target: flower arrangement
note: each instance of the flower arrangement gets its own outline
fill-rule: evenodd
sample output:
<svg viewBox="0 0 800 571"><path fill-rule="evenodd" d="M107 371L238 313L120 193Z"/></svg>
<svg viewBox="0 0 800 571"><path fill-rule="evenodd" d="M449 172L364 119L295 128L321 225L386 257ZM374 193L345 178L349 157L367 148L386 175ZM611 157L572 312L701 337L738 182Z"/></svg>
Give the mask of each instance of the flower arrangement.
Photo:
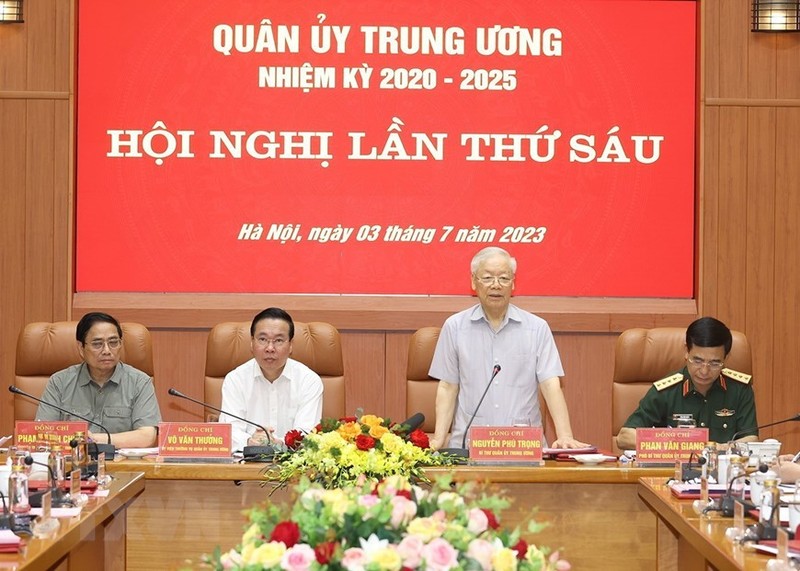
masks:
<svg viewBox="0 0 800 571"><path fill-rule="evenodd" d="M238 547L222 554L219 548L204 560L216 570L353 571L401 571L418 569L427 571L468 570L526 571L569 570L569 563L559 558L559 554L526 542L518 529L504 530L499 526L498 513L510 504L506 497L488 494L475 482L464 483L453 489L450 476L441 477L429 491L416 486L406 477L392 476L376 484L365 479L359 484L342 489L326 489L304 477L296 489L298 497L293 506L269 504L250 510L249 524ZM531 534L544 526L530 521L527 528Z"/></svg>
<svg viewBox="0 0 800 571"><path fill-rule="evenodd" d="M415 480L426 481L422 468L426 466L453 465L457 459L436 453L430 449L427 435L420 430L409 431L406 425L393 423L389 420L373 415L363 415L337 419L325 419L310 433L304 434L296 430L288 431L284 440L288 451L275 455L277 466L266 470L267 479L274 482L276 488L284 486L303 474L327 488L338 488L355 483L362 477L381 479L391 475L403 475Z"/></svg>

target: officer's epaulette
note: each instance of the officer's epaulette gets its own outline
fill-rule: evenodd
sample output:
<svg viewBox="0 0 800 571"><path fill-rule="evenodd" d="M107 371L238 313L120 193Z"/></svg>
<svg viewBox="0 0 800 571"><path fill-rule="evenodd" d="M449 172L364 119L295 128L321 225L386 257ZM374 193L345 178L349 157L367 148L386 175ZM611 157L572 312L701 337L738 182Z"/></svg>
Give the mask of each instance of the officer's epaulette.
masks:
<svg viewBox="0 0 800 571"><path fill-rule="evenodd" d="M676 373L667 377L666 377L654 382L654 386L658 392L681 382L684 380L683 373Z"/></svg>
<svg viewBox="0 0 800 571"><path fill-rule="evenodd" d="M751 375L733 370L732 369L724 368L721 372L722 375L733 380L740 382L744 384L749 384L751 380L752 376Z"/></svg>

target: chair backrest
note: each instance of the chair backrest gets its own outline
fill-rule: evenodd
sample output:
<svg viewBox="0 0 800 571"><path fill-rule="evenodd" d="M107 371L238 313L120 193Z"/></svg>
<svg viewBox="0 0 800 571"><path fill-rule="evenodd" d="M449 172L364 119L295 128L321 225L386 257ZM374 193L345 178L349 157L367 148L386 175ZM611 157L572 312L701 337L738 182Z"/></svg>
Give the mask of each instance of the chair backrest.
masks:
<svg viewBox="0 0 800 571"><path fill-rule="evenodd" d="M338 330L328 323L316 322L294 322L295 332L292 344L293 348L291 358L301 362L317 373L321 378L324 386L322 414L324 418L331 417L340 418L346 415L344 370L341 340ZM222 397L221 389L224 378L230 371L252 358L250 327L252 322L226 322L214 326L210 332L207 341L204 392L204 401L220 409ZM206 408L206 419L210 421L218 420L219 413Z"/></svg>
<svg viewBox="0 0 800 571"><path fill-rule="evenodd" d="M416 331L411 338L409 344L407 367L406 398L406 418L420 411L425 417L425 421L421 428L424 432L433 433L435 429L435 404L438 380L432 378L428 374L441 329L437 327L426 327Z"/></svg>
<svg viewBox="0 0 800 571"><path fill-rule="evenodd" d="M15 385L24 391L40 398L51 375L70 366L82 362L75 337L78 321L63 321L61 322L37 322L26 325L19 335L17 343L15 370ZM137 323L120 323L123 330L123 344L121 350L121 361L146 373L152 377L154 373L151 336L147 328ZM14 395L14 412L15 420L34 420L39 403L18 395Z"/></svg>
<svg viewBox="0 0 800 571"><path fill-rule="evenodd" d="M649 329L637 328L624 331L617 340L615 351L615 362L612 392L612 435L614 451L618 451L616 437L624 423L637 407L640 400L654 382L673 372L681 369L685 364L685 342L686 328L665 327ZM725 367L749 374L752 372L751 350L748 340L742 332L732 331L733 341L731 350L725 361Z"/></svg>

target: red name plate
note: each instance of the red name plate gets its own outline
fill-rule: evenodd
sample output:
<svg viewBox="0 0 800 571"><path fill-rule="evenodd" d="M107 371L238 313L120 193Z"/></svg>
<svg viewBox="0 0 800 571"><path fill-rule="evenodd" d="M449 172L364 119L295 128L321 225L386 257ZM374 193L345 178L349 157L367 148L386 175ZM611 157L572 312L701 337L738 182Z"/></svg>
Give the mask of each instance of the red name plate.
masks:
<svg viewBox="0 0 800 571"><path fill-rule="evenodd" d="M232 444L231 423L206 423L162 422L159 426L159 455L174 457L230 457Z"/></svg>
<svg viewBox="0 0 800 571"><path fill-rule="evenodd" d="M76 432L88 432L88 423L83 421L15 421L15 442L18 447L24 449L34 449L40 446L48 446L53 450L60 450L64 452L72 452L69 444Z"/></svg>
<svg viewBox="0 0 800 571"><path fill-rule="evenodd" d="M636 428L636 456L638 464L673 464L677 461L688 461L692 452L699 455L708 440L708 428Z"/></svg>
<svg viewBox="0 0 800 571"><path fill-rule="evenodd" d="M543 454L542 427L485 427L471 427L470 432L470 461L478 463L542 463Z"/></svg>

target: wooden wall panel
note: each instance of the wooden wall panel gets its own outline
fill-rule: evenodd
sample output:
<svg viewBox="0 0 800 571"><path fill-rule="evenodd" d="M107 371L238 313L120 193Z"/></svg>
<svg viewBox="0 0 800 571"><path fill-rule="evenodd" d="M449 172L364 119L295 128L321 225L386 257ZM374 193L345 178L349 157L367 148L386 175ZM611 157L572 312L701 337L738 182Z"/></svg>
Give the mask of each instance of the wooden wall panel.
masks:
<svg viewBox="0 0 800 571"><path fill-rule="evenodd" d="M716 316L733 329L745 330L744 316L746 272L747 176L747 109L742 107L725 107L720 110L720 124L724 126L721 131L719 154L720 158L720 169L718 211L719 223L717 239L717 272L718 304Z"/></svg>
<svg viewBox="0 0 800 571"><path fill-rule="evenodd" d="M25 101L0 99L0 192L2 203L0 210L0 293L0 390L0 435L10 434L13 415L13 395L5 390L5 384L13 378L17 335L25 323L24 303L26 283L19 277L24 268L25 252L24 236L26 171L25 166ZM0 26L0 38L4 32Z"/></svg>
<svg viewBox="0 0 800 571"><path fill-rule="evenodd" d="M0 56L2 63L0 67L0 91L14 91L26 89L26 79L28 52L28 28L24 25L1 25L0 30Z"/></svg>
<svg viewBox="0 0 800 571"><path fill-rule="evenodd" d="M613 378L614 350L617 334L590 334L572 333L555 335L565 372L565 376L562 381L562 386L568 406L573 432L576 438L611 450L611 387Z"/></svg>
<svg viewBox="0 0 800 571"><path fill-rule="evenodd" d="M151 330L155 371L154 380L162 417L166 421L185 421L200 422L204 421L203 407L185 400L170 396L167 391L172 387L197 400L204 400L204 386L206 343L209 331L175 330L169 331Z"/></svg>
<svg viewBox="0 0 800 571"><path fill-rule="evenodd" d="M68 4L60 0L40 0L36 2L25 2L25 25L29 32L28 41L27 74L27 91L55 91L55 80L57 67L63 67L63 60L59 61L56 56L57 50L56 39L67 40L67 44L60 46L60 53L69 54L68 36L64 37L63 33L58 37L55 30L63 28L63 15L61 19L61 25L57 24L59 15L56 6Z"/></svg>
<svg viewBox="0 0 800 571"><path fill-rule="evenodd" d="M385 334L381 332L359 331L341 331L345 373L347 381L346 394L346 409L349 414L354 414L356 410L360 408L366 413L382 414L386 407L386 391L384 374L386 359L385 355L386 349Z"/></svg>
<svg viewBox="0 0 800 571"><path fill-rule="evenodd" d="M800 106L777 110L775 170L776 197L775 238L775 282L772 293L775 305L774 324L774 362L771 379L774 387L773 398L773 413L775 418L785 418L800 412L800 384L797 380L800 369L800 344L798 340L798 319L800 315L800 246L800 166L797 137L800 132ZM793 430L790 438L783 437L784 442L789 441L789 451L800 449L800 427L795 423L784 428Z"/></svg>
<svg viewBox="0 0 800 571"><path fill-rule="evenodd" d="M757 410L762 423L769 419L773 394L773 384L769 379L767 364L773 361L774 297L763 293L774 291L775 239L775 129L776 110L772 108L753 108L748 112L747 165L747 221L743 231L747 241L746 250L746 272L740 277L745 284L746 295L744 329L751 344L754 358L754 373Z"/></svg>
<svg viewBox="0 0 800 571"><path fill-rule="evenodd" d="M409 343L413 332L386 332L386 344L385 391L386 401L384 414L396 421L402 421L418 411L406 411L406 397L405 384Z"/></svg>
<svg viewBox="0 0 800 571"><path fill-rule="evenodd" d="M711 106L703 111L704 119L702 175L697 203L698 233L697 243L699 252L697 262L699 273L697 281L698 314L703 315L717 315L719 304L716 285L719 281L718 271L720 222L719 217L720 158L719 141L722 136L720 108Z"/></svg>
<svg viewBox="0 0 800 571"><path fill-rule="evenodd" d="M719 97L738 98L747 98L748 90L747 74L748 68L746 64L749 35L749 16L750 0L715 0L718 21L709 21L707 25L718 28L719 46L707 46L706 57L715 59L719 67Z"/></svg>
<svg viewBox="0 0 800 571"><path fill-rule="evenodd" d="M747 85L749 98L755 99L774 98L776 94L776 62L777 56L775 48L777 40L776 34L749 34L750 41L747 56L747 70L748 78Z"/></svg>
<svg viewBox="0 0 800 571"><path fill-rule="evenodd" d="M72 106L70 100L55 100L54 105L54 133L53 214L52 226L53 272L52 304L54 316L71 316L72 285L73 268L72 264L73 240L72 242L73 201L70 194L73 169L71 163L72 138L71 133Z"/></svg>
<svg viewBox="0 0 800 571"><path fill-rule="evenodd" d="M776 39L776 97L784 100L789 99L800 100L800 74L798 63L800 48L800 34L777 34ZM793 106L797 107L799 103L795 101ZM792 143L796 145L796 138Z"/></svg>
<svg viewBox="0 0 800 571"><path fill-rule="evenodd" d="M27 284L54 284L54 257L53 242L54 204L53 195L55 171L54 140L55 128L54 101L32 100L27 103L27 118L26 163L27 167L26 182L25 243L25 272L24 279ZM32 287L26 292L25 303L26 316L28 320L53 321L52 302L53 293L50 287Z"/></svg>
<svg viewBox="0 0 800 571"><path fill-rule="evenodd" d="M720 70L719 61L715 53L720 43L721 24L719 0L708 0L700 3L700 20L698 28L700 50L700 63L701 103L707 97L718 97L720 90Z"/></svg>

